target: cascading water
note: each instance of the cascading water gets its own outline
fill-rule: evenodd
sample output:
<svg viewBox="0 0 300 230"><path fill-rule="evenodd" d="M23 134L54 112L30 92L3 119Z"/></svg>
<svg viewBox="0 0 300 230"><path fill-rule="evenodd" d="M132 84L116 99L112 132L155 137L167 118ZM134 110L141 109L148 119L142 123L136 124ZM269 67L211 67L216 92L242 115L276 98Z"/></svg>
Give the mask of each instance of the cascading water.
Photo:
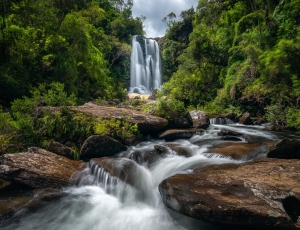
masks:
<svg viewBox="0 0 300 230"><path fill-rule="evenodd" d="M200 167L212 164L239 163L252 159L237 160L215 153L208 153L209 148L220 142L218 133L225 128L232 131L237 131L245 135L255 136L267 141L278 140L278 135L255 127L246 127L238 125L212 125L211 128L200 134L195 135L188 140L176 140L170 144L177 144L191 152L191 157L177 156L171 149L167 149L166 154L148 164L142 163L138 164L131 160L134 153L138 152L142 154L154 151L156 145L167 146L165 141L150 141L141 143L118 155L114 160L118 159L118 167L131 161L136 170L131 174L134 184L129 184L110 174L92 160L80 174L76 185L64 189L65 196L58 200L52 202L44 207L32 212L24 210L20 211L11 218L1 224L0 228L4 230L20 230L37 229L50 230L55 229L60 230L142 230L225 230L224 226L215 225L187 217L166 208L158 191L158 186L162 180L177 173L190 173L195 166ZM259 152L255 157L261 157Z"/></svg>
<svg viewBox="0 0 300 230"><path fill-rule="evenodd" d="M145 39L138 35L134 35L132 41L131 65L130 74L130 86L129 93L149 94L154 89L160 89L162 82L161 65L160 54L158 45L156 41L151 39ZM143 45L144 51L143 53L142 45Z"/></svg>

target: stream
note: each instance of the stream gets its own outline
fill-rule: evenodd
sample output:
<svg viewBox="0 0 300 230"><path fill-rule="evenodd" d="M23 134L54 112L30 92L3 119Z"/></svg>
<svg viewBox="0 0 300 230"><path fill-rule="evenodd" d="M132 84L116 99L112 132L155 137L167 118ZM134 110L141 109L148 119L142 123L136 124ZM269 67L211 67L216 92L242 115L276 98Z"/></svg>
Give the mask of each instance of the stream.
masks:
<svg viewBox="0 0 300 230"><path fill-rule="evenodd" d="M32 229L55 230L160 230L166 229L179 230L213 230L236 229L232 226L213 224L190 218L168 209L163 203L157 187L162 180L178 173L191 173L194 167L200 167L212 164L220 164L233 163L237 164L259 158L265 157L265 149L261 148L251 155L237 160L215 153L208 153L209 149L220 143L229 142L220 139L217 133L224 129L242 133L241 142L247 143L246 136L259 143L277 141L286 137L300 138L292 134L264 131L262 126L245 126L232 124L230 125L211 125L204 133L198 134L187 140L178 140L171 142L185 148L191 153L191 157L179 156L167 147L168 153L163 157L150 164L142 164L138 166L138 172L135 176L135 186L128 185L91 162L86 169L79 173L77 184L63 189L64 196L59 199L50 201L42 207L31 210L22 209L10 218L0 222L0 228L4 230L27 230ZM127 160L136 150L143 153L154 149L154 145L166 146L167 142L160 140L153 140L149 140L141 143L118 155Z"/></svg>

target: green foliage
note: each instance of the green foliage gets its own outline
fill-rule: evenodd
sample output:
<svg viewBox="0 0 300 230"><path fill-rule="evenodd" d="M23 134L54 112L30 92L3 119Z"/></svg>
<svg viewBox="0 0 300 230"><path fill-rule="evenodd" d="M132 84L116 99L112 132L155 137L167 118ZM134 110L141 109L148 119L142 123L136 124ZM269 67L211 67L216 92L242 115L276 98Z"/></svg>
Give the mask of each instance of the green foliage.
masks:
<svg viewBox="0 0 300 230"><path fill-rule="evenodd" d="M107 135L119 140L123 141L131 137L140 135L139 131L138 130L138 125L136 124L129 123L128 121L124 120L120 120L113 118L111 119L97 119L95 123L94 124L94 133L100 135Z"/></svg>
<svg viewBox="0 0 300 230"><path fill-rule="evenodd" d="M298 134L300 130L300 109L298 108L289 108L287 111L286 118L287 116L287 126L289 127L296 128L298 130Z"/></svg>
<svg viewBox="0 0 300 230"><path fill-rule="evenodd" d="M233 0L226 1L218 0L213 1L205 0L200 0L197 7L197 11L192 15L192 30L186 40L180 40L181 36L176 32L180 26L175 23L168 30L163 53L165 72L170 80L163 85L163 93L169 97L183 102L185 106L199 107L206 110L210 113L237 112L246 112L263 115L263 110L267 111L265 115L269 121L285 126L287 125L287 118L286 114L290 108L298 108L300 96L300 71L299 67L300 45L300 23L299 19L300 5L300 0L268 1L259 0L255 1ZM292 118L291 111L288 116Z"/></svg>
<svg viewBox="0 0 300 230"><path fill-rule="evenodd" d="M131 14L132 1L113 1L109 0L99 1L56 1L44 0L38 1L29 0L27 1L5 1L1 3L0 20L0 102L7 105L14 99L29 95L30 90L42 83L47 84L54 82L64 83L66 93L75 95L81 101L99 97L110 98L121 96L128 76L124 74L129 68L128 58L130 54L129 44L133 34L144 34L141 18L133 18Z"/></svg>

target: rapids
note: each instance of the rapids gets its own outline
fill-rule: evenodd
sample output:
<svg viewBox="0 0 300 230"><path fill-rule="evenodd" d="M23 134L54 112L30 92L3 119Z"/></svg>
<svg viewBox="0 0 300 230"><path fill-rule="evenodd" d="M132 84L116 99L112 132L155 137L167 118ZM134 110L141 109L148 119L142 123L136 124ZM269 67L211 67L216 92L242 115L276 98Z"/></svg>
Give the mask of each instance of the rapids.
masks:
<svg viewBox="0 0 300 230"><path fill-rule="evenodd" d="M178 144L190 150L192 156L188 158L176 155L169 149L168 154L149 165L145 164L138 165L138 172L135 176L136 186L131 186L112 176L104 170L96 165L92 162L88 164L87 168L78 174L78 179L76 184L72 186L64 188L64 196L60 199L48 202L48 204L38 209L29 211L25 209L21 210L12 217L3 221L0 226L4 230L27 230L32 229L55 230L135 230L204 230L233 229L233 227L208 223L187 217L173 211L165 207L160 196L158 189L159 183L164 179L178 173L190 173L193 167L199 167L211 164L240 163L245 160L237 160L217 154L210 153L206 153L207 150L220 141L217 133L222 129L235 131L255 137L261 141L277 141L283 137L282 134L262 130L261 127L254 126L228 125L211 125L210 128L200 135L195 135L188 140L177 140L171 143ZM167 142L160 140L149 140L131 148L125 152L120 153L119 157L128 159L133 152L138 151L142 152L153 150L155 145L165 145ZM261 152L255 155L255 158L265 157L265 153Z"/></svg>

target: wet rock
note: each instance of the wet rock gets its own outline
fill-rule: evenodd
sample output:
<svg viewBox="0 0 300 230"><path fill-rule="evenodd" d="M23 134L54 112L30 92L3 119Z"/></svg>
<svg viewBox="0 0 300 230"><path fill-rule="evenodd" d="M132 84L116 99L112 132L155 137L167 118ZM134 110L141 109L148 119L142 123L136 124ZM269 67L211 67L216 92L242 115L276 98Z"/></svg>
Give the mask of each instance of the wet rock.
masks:
<svg viewBox="0 0 300 230"><path fill-rule="evenodd" d="M234 136L223 136L222 135L221 140L232 141L241 141L243 140L239 138Z"/></svg>
<svg viewBox="0 0 300 230"><path fill-rule="evenodd" d="M72 175L77 171L82 170L86 165L82 162L72 160L39 148L32 148L27 152L1 155L0 160L0 177L2 179L27 185L33 188L59 188L63 186L67 186L70 182Z"/></svg>
<svg viewBox="0 0 300 230"><path fill-rule="evenodd" d="M11 185L11 182L9 181L5 181L7 180L0 179L0 190L4 189Z"/></svg>
<svg viewBox="0 0 300 230"><path fill-rule="evenodd" d="M84 158L104 157L105 156L113 156L122 151L125 151L127 148L119 142L112 138L106 136L94 135L88 138L83 144L81 148L81 157Z"/></svg>
<svg viewBox="0 0 300 230"><path fill-rule="evenodd" d="M219 136L234 136L239 137L237 136L242 136L242 134L240 133L228 130L223 130L219 132L218 135Z"/></svg>
<svg viewBox="0 0 300 230"><path fill-rule="evenodd" d="M136 186L143 186L139 184L137 184L139 175L141 172L142 168L137 163L132 160L125 158L112 158L104 157L102 158L94 158L90 160L95 163L97 166L102 168L106 171L111 175L118 178L124 182L129 184L135 187Z"/></svg>
<svg viewBox="0 0 300 230"><path fill-rule="evenodd" d="M149 133L157 132L163 129L168 125L168 120L152 115L134 110L122 108L108 107L104 106L100 106L93 104L87 104L83 106L76 106L70 107L71 110L78 111L94 115L94 116L104 118L104 119L113 118L126 121L134 124L138 124L139 131L146 134Z"/></svg>
<svg viewBox="0 0 300 230"><path fill-rule="evenodd" d="M70 159L74 159L74 155L71 153L73 152L71 148L64 145L58 142L53 141L53 142L50 143L48 149L49 151L57 154L61 156L63 156Z"/></svg>
<svg viewBox="0 0 300 230"><path fill-rule="evenodd" d="M253 123L250 117L250 113L246 113L239 118L239 123L245 125L253 125Z"/></svg>
<svg viewBox="0 0 300 230"><path fill-rule="evenodd" d="M270 124L265 126L265 130L272 131L283 131L284 129L282 126L274 124Z"/></svg>
<svg viewBox="0 0 300 230"><path fill-rule="evenodd" d="M159 186L159 190L164 202L168 207L185 215L202 220L230 224L238 224L255 228L259 226L276 227L287 229L295 229L295 224L300 214L299 208L300 206L300 160L293 160L269 159L265 158L251 162L240 164L213 165L197 169L191 174L178 174L164 180Z"/></svg>
<svg viewBox="0 0 300 230"><path fill-rule="evenodd" d="M140 152L142 151L136 151L132 153L129 157L129 159L130 159L141 165L145 165L145 164L149 166L150 165L157 161L159 159L163 157L164 155L162 151L168 151L161 148L159 148L164 146L156 146L155 150L153 151L146 151Z"/></svg>
<svg viewBox="0 0 300 230"><path fill-rule="evenodd" d="M180 156L191 157L192 155L191 150L182 146L175 144L167 144L168 147L178 155Z"/></svg>
<svg viewBox="0 0 300 230"><path fill-rule="evenodd" d="M171 129L173 130L168 130L163 133L158 137L161 139L165 139L167 141L172 141L178 139L187 139L192 137L193 135L204 132L204 130L202 129L187 129L183 130L175 129Z"/></svg>
<svg viewBox="0 0 300 230"><path fill-rule="evenodd" d="M167 153L168 151L166 147L164 146L156 145L154 146L155 150L156 150L160 153Z"/></svg>
<svg viewBox="0 0 300 230"><path fill-rule="evenodd" d="M215 153L230 157L234 159L241 160L241 159L245 160L250 159L261 156L265 156L266 149L267 150L270 146L267 142L266 144L252 143L239 143L225 142L227 143L222 143L217 145L213 148L208 150L207 152L210 153Z"/></svg>
<svg viewBox="0 0 300 230"><path fill-rule="evenodd" d="M156 97L159 90L158 89L154 89L151 94L148 98L148 100L156 100Z"/></svg>
<svg viewBox="0 0 300 230"><path fill-rule="evenodd" d="M296 139L283 139L283 140L279 142L272 148L268 151L267 156L269 158L291 159L300 159L300 140Z"/></svg>
<svg viewBox="0 0 300 230"><path fill-rule="evenodd" d="M187 118L186 118L182 116L175 116L173 120L171 121L169 121L169 127L171 127L177 129L183 129L190 128L191 126Z"/></svg>
<svg viewBox="0 0 300 230"><path fill-rule="evenodd" d="M209 117L208 116L205 112L197 110L193 110L188 113L188 118L190 122L194 128L205 128L209 127L210 123Z"/></svg>
<svg viewBox="0 0 300 230"><path fill-rule="evenodd" d="M57 189L47 188L48 189L44 189L34 190L34 197L37 198L48 201L60 198L63 196L63 193L61 189Z"/></svg>

